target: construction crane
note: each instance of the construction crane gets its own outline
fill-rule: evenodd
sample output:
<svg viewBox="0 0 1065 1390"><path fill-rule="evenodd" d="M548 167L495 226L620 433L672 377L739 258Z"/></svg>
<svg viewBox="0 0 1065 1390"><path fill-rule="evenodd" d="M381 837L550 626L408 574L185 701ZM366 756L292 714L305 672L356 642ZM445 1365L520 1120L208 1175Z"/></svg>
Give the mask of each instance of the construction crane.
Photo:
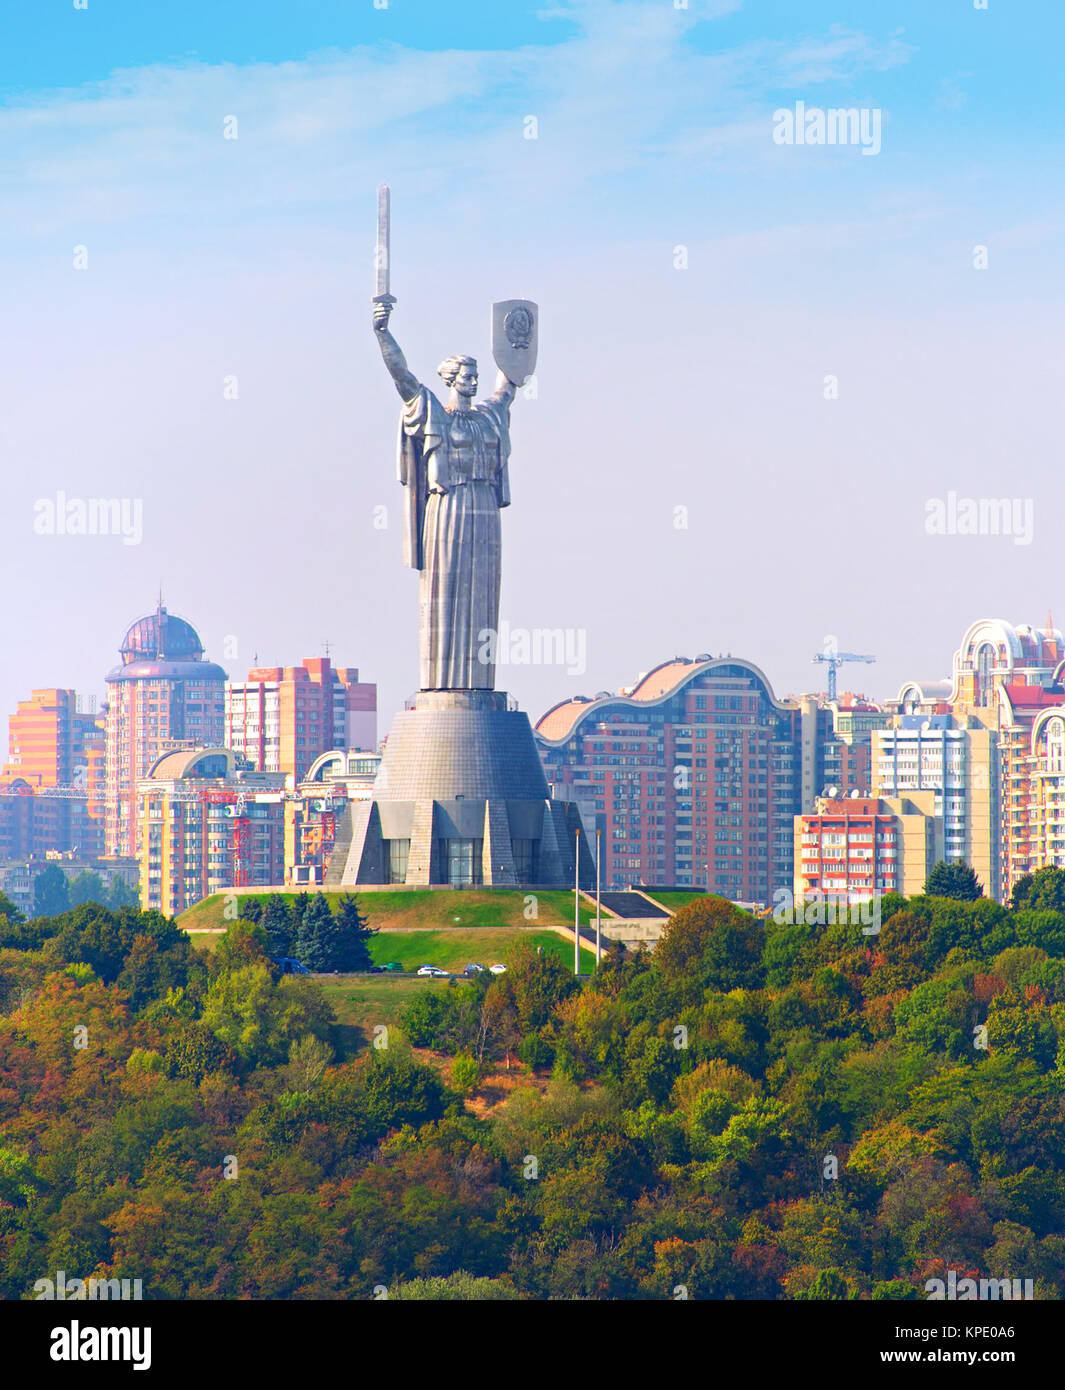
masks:
<svg viewBox="0 0 1065 1390"><path fill-rule="evenodd" d="M823 663L828 665L828 702L835 702L837 697L837 671L842 664L855 662L872 663L876 661L876 656L844 652L818 653L811 659L815 663Z"/></svg>

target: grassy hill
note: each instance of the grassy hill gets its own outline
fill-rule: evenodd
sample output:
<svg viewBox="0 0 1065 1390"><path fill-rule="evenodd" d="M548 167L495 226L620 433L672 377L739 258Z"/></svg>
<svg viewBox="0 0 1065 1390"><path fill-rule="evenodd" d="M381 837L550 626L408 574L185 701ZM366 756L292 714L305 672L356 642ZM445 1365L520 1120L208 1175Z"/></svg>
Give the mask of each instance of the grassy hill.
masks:
<svg viewBox="0 0 1065 1390"><path fill-rule="evenodd" d="M573 943L549 930L521 932L516 928L494 929L443 928L439 930L385 931L370 940L370 953L373 964L383 966L393 962L400 964L405 971L416 971L422 964L431 964L458 974L471 961L486 966L499 962L505 963L507 952L519 935L548 952L559 956L569 967L573 964ZM197 949L212 952L221 936L199 932L194 939ZM594 967L594 952L581 945L581 973L590 973Z"/></svg>
<svg viewBox="0 0 1065 1390"><path fill-rule="evenodd" d="M373 1027L379 1023L394 1027L402 1010L418 990L445 991L450 987L447 982L406 975L318 976L317 981L333 1008L342 1030L356 1029L361 1040L350 1044L357 1048L370 1040ZM516 938L517 931L497 932L477 929L393 934L374 938L370 952L377 965L396 961L413 971L423 964L432 964L454 971L461 971L470 959L484 965L506 960L507 950ZM572 967L573 945L550 931L528 933L527 939L563 960L568 967ZM581 947L581 974L591 974L594 968L594 953Z"/></svg>
<svg viewBox="0 0 1065 1390"><path fill-rule="evenodd" d="M318 982L333 1008L342 1030L358 1029L360 1037L353 1040L356 1048L370 1040L374 1025L396 1026L400 1013L417 992L426 990L440 992L449 988L446 982L400 976L372 976L321 978Z"/></svg>
<svg viewBox="0 0 1065 1390"><path fill-rule="evenodd" d="M550 890L533 893L502 888L458 891L381 891L356 893L360 909L372 926L387 931L403 928L425 930L457 927L478 929L521 928L574 924L573 894L563 890ZM189 931L223 929L227 924L224 914L227 894L215 894L188 909L177 918L178 925ZM582 925L594 921L594 910L582 899L580 910ZM341 894L330 892L325 894L333 907ZM284 897L291 900L297 894L285 892ZM526 915L535 909L536 916Z"/></svg>

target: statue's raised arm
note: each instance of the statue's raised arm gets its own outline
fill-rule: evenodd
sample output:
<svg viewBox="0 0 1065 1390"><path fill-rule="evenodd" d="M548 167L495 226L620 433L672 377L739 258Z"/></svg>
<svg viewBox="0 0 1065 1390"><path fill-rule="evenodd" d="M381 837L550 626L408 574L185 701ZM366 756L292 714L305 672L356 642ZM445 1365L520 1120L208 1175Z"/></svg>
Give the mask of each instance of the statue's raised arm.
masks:
<svg viewBox="0 0 1065 1390"><path fill-rule="evenodd" d="M492 394L488 399L495 404L509 406L514 399L518 384L511 380L503 370L499 370L496 377L495 388Z"/></svg>
<svg viewBox="0 0 1065 1390"><path fill-rule="evenodd" d="M404 354L389 329L388 324L394 301L390 297L375 299L373 305L373 326L385 364L392 377L398 392L405 402L412 400L418 393L421 385L408 367Z"/></svg>

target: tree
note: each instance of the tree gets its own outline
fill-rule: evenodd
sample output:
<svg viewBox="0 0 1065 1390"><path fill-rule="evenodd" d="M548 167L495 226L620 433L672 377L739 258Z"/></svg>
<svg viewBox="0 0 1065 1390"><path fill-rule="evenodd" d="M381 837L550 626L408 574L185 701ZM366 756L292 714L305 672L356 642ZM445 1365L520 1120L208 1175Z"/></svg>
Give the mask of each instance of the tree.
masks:
<svg viewBox="0 0 1065 1390"><path fill-rule="evenodd" d="M335 954L334 932L335 923L328 901L322 893L318 892L310 900L301 918L295 945L295 954L302 964L312 971L322 972L337 969L332 962Z"/></svg>
<svg viewBox="0 0 1065 1390"><path fill-rule="evenodd" d="M510 1054L526 1036L542 1028L547 1023L556 1005L580 987L563 960L557 955L543 951L526 939L518 937L506 956L507 973L493 977L484 997L484 1016L487 1036L491 1036L493 1047L501 1046L506 1055L508 1070Z"/></svg>
<svg viewBox="0 0 1065 1390"><path fill-rule="evenodd" d="M262 903L259 917L249 917L249 909L253 908L254 899L242 905L242 915L250 920L258 922L266 931L269 943L269 950L275 960L292 954L295 933L293 915L288 903L282 895L270 893ZM261 906L255 902L254 907Z"/></svg>
<svg viewBox="0 0 1065 1390"><path fill-rule="evenodd" d="M242 1061L257 1066L272 1066L287 1059L291 1042L310 1033L325 1041L329 1041L331 1012L318 991L303 991L300 986L311 982L286 977L280 987L275 987L265 964L254 964L221 972L210 985L204 1005L203 1022L217 1038L233 1050Z"/></svg>
<svg viewBox="0 0 1065 1390"><path fill-rule="evenodd" d="M33 1202L44 1185L27 1156L11 1148L0 1147L0 1201L12 1208L27 1206Z"/></svg>
<svg viewBox="0 0 1065 1390"><path fill-rule="evenodd" d="M396 1284L389 1291L389 1300L426 1301L517 1301L521 1296L507 1278L474 1277L462 1269L449 1275L424 1278L416 1277Z"/></svg>
<svg viewBox="0 0 1065 1390"><path fill-rule="evenodd" d="M237 1064L236 1056L228 1046L212 1032L205 1022L194 1021L175 1025L169 1032L164 1057L164 1065L171 1077L184 1077L198 1084L210 1073L226 1068L235 1069Z"/></svg>
<svg viewBox="0 0 1065 1390"><path fill-rule="evenodd" d="M72 907L90 901L103 905L107 904L107 892L101 875L91 870L82 870L69 881L69 902Z"/></svg>
<svg viewBox="0 0 1065 1390"><path fill-rule="evenodd" d="M1045 866L1030 874L1026 874L1019 878L1012 893L1011 904L1014 910L1023 909L1050 910L1065 913L1065 870L1054 866Z"/></svg>
<svg viewBox="0 0 1065 1390"><path fill-rule="evenodd" d="M935 864L929 874L924 890L926 895L932 897L950 898L961 901L974 901L984 896L983 888L971 866L961 862L948 863L941 860Z"/></svg>
<svg viewBox="0 0 1065 1390"><path fill-rule="evenodd" d="M463 1093L471 1091L475 1088L480 1077L480 1068L475 1058L466 1054L461 1054L455 1058L452 1069L451 1083L454 1088Z"/></svg>
<svg viewBox="0 0 1065 1390"><path fill-rule="evenodd" d="M120 873L112 875L109 887L107 891L107 906L116 911L126 908L135 908L140 906L139 894Z"/></svg>
<svg viewBox="0 0 1065 1390"><path fill-rule="evenodd" d="M311 895L304 891L293 896L289 905L293 947L298 938L304 916L312 900Z"/></svg>
<svg viewBox="0 0 1065 1390"><path fill-rule="evenodd" d="M54 917L67 911L70 906L68 879L57 864L50 864L34 877L34 917Z"/></svg>
<svg viewBox="0 0 1065 1390"><path fill-rule="evenodd" d="M162 948L158 939L147 932L135 935L125 955L123 967L116 981L118 987L129 994L131 1006L136 1010L144 1009L154 1001L164 998L171 989L181 988L187 982L187 953L181 943L176 950Z"/></svg>
<svg viewBox="0 0 1065 1390"><path fill-rule="evenodd" d="M156 959L148 975L141 973L142 984L150 977L157 982L149 991L154 993L187 983L189 969L196 956L188 935L157 911L138 912L127 908L116 912L94 903L84 903L54 919L55 931L44 947L46 956L63 964L86 962L105 983L113 983L121 976L138 937L145 936L154 940ZM146 956L143 942L138 953L145 964Z"/></svg>
<svg viewBox="0 0 1065 1390"><path fill-rule="evenodd" d="M231 923L218 942L213 955L212 966L217 970L238 968L251 964L261 963L270 966L270 944L267 932L261 924L240 919Z"/></svg>
<svg viewBox="0 0 1065 1390"><path fill-rule="evenodd" d="M333 963L327 968L339 971L367 971L372 964L368 943L377 930L368 926L368 920L360 913L356 897L350 894L345 894L340 897L334 914L335 923Z"/></svg>
<svg viewBox="0 0 1065 1390"><path fill-rule="evenodd" d="M897 1301L921 1301L923 1296L920 1290L914 1285L902 1279L895 1279L888 1281L882 1281L875 1284L870 1297L874 1301L892 1300Z"/></svg>
<svg viewBox="0 0 1065 1390"><path fill-rule="evenodd" d="M37 948L50 933L50 924L43 918L27 924L25 915L4 894L0 892L0 948L13 947L26 950Z"/></svg>
<svg viewBox="0 0 1065 1390"><path fill-rule="evenodd" d="M834 1267L818 1271L806 1289L793 1295L797 1300L847 1300L849 1296L847 1283L840 1271Z"/></svg>
<svg viewBox="0 0 1065 1390"><path fill-rule="evenodd" d="M366 1116L374 1130L380 1136L403 1124L418 1125L441 1119L450 1098L437 1072L433 1068L421 1065L408 1056L375 1052L361 1076L361 1096Z"/></svg>
<svg viewBox="0 0 1065 1390"><path fill-rule="evenodd" d="M440 991L419 989L413 996L401 1014L401 1026L411 1044L416 1047L441 1049L442 1033L455 1022L456 1008L454 990Z"/></svg>
<svg viewBox="0 0 1065 1390"><path fill-rule="evenodd" d="M739 989L758 989L764 981L763 954L766 934L758 921L723 898L705 896L692 901L671 918L655 951L654 962L666 976L693 997L701 997L707 988L726 993Z"/></svg>
<svg viewBox="0 0 1065 1390"><path fill-rule="evenodd" d="M0 917L6 918L10 924L14 925L26 921L25 916L9 898L0 891Z"/></svg>

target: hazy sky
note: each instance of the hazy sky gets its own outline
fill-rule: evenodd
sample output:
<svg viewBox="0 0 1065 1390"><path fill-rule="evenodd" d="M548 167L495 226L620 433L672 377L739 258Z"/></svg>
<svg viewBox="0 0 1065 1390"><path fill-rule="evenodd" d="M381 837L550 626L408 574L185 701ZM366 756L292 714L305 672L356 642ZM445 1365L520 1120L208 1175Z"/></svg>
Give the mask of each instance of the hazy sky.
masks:
<svg viewBox="0 0 1065 1390"><path fill-rule="evenodd" d="M0 4L0 252L3 262L0 441L6 468L0 719L34 686L64 685L99 694L125 628L163 593L231 674L331 651L380 685L381 731L417 682L417 576L402 566L394 450L399 403L369 329L376 184L392 184L394 331L418 377L443 391L434 367L449 352L474 353L490 390L490 303L525 296L541 305L538 397L515 401L501 614L513 628L567 628L586 633L586 668L502 666L498 677L534 719L559 698L616 687L673 654L732 652L762 666L779 695L824 684L810 659L830 635L879 664L844 670L839 684L891 697L906 677L944 677L965 627L980 615L1041 624L1049 607L1065 625L1061 580L1063 336L1060 56L1065 27L1061 0L877 0L745 0L566 0L540 5L504 0L342 0L186 0L180 6L94 0L86 8ZM800 103L880 112L880 150L774 143L774 111ZM926 507L952 491L961 499L1031 498L1031 536L927 534ZM142 538L37 534L41 501L119 497L142 507Z"/></svg>

